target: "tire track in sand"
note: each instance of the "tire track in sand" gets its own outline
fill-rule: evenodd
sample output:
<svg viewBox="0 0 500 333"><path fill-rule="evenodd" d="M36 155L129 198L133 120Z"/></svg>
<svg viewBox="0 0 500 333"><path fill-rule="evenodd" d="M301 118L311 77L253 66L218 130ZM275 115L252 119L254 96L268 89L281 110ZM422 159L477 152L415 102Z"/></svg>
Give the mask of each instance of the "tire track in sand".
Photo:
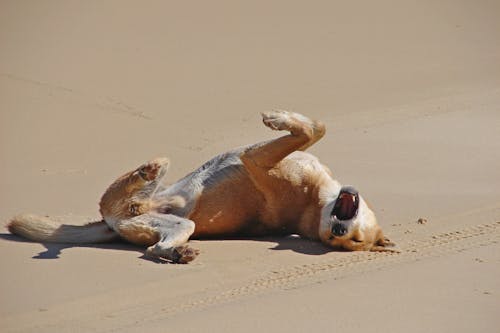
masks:
<svg viewBox="0 0 500 333"><path fill-rule="evenodd" d="M402 248L400 253L356 252L350 252L342 253L342 257L335 256L326 260L274 270L242 286L222 291L217 295L202 297L195 299L191 298L174 306L165 307L141 320L150 322L163 319L171 315L200 308L226 303L239 298L261 294L273 290L285 290L315 283L327 279L337 279L352 274L377 270L397 264L421 260L425 258L438 257L500 242L500 222L495 222L466 227L456 230L436 234L411 241Z"/></svg>

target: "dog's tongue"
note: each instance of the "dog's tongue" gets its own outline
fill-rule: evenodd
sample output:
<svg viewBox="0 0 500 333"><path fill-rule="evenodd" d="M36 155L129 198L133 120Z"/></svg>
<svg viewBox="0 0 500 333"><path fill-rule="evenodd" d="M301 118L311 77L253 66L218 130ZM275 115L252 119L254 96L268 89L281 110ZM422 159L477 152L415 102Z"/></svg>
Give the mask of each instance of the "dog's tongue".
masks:
<svg viewBox="0 0 500 333"><path fill-rule="evenodd" d="M355 196L351 194L345 193L343 193L337 200L339 201L338 204L337 208L336 213L337 218L341 220L348 220L352 218L356 213Z"/></svg>

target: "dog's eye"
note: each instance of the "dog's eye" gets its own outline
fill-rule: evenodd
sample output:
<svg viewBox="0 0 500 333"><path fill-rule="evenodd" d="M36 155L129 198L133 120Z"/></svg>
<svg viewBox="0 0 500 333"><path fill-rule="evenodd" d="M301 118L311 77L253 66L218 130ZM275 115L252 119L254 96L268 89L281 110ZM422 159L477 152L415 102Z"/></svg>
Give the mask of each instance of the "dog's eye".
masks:
<svg viewBox="0 0 500 333"><path fill-rule="evenodd" d="M352 242L353 241L357 243L362 243L363 241L364 240L360 240L356 238L352 238Z"/></svg>

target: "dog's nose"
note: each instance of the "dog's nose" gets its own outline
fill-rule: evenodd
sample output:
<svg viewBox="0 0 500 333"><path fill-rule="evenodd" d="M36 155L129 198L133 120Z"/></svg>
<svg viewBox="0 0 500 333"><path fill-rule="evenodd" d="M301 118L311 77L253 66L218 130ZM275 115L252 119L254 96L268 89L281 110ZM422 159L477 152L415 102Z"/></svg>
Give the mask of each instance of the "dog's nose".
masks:
<svg viewBox="0 0 500 333"><path fill-rule="evenodd" d="M348 230L346 226L341 223L334 223L332 227L332 234L336 236L342 236L346 234Z"/></svg>

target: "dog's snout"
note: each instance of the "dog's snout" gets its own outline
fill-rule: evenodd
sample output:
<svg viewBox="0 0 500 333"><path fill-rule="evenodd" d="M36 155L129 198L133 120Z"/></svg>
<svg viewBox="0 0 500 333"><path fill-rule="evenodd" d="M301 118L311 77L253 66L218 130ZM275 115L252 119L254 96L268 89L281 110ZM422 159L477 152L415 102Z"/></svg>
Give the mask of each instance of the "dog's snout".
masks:
<svg viewBox="0 0 500 333"><path fill-rule="evenodd" d="M348 231L347 227L344 224L340 223L334 223L332 227L332 234L336 236L341 236L345 235Z"/></svg>

